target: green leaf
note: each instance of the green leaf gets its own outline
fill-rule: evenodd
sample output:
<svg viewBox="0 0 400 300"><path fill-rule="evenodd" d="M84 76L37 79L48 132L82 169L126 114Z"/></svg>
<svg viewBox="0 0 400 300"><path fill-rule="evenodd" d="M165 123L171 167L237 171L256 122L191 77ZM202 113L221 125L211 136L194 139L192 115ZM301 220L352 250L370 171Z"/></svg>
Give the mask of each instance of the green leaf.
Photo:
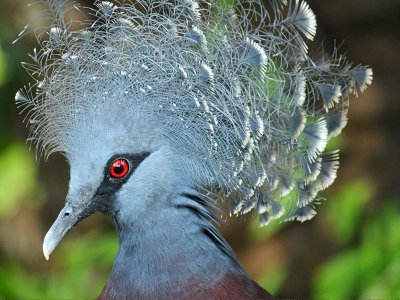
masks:
<svg viewBox="0 0 400 300"><path fill-rule="evenodd" d="M398 232L400 225L398 199L392 201L386 201L384 206L373 215L365 219L363 223L361 238L359 246L351 249L344 253L340 254L318 269L315 275L313 294L314 298L349 298L370 299L377 298L382 299L399 298L400 294L400 260L399 256L400 250L400 240Z"/></svg>
<svg viewBox="0 0 400 300"><path fill-rule="evenodd" d="M8 60L5 53L2 48L0 43L0 86L1 86L6 82L8 78L7 75L7 71L8 67L7 62ZM1 43L1 39L0 41Z"/></svg>
<svg viewBox="0 0 400 300"><path fill-rule="evenodd" d="M364 207L371 197L374 190L373 184L367 180L361 179L347 185L335 196L330 199L328 208L330 221L333 226L333 231L338 242L344 244L351 240L358 230L364 213Z"/></svg>
<svg viewBox="0 0 400 300"><path fill-rule="evenodd" d="M328 152L337 150L338 149L343 149L346 142L345 137L341 134L328 140L328 142L324 152Z"/></svg>
<svg viewBox="0 0 400 300"><path fill-rule="evenodd" d="M400 257L398 257L391 262L379 276L377 276L373 282L369 284L361 294L361 299L400 299Z"/></svg>
<svg viewBox="0 0 400 300"><path fill-rule="evenodd" d="M313 293L313 297L317 299L327 299L350 298L356 296L359 285L359 280L362 275L360 271L360 262L359 251L355 250L352 250L332 260L320 268L317 272L314 282Z"/></svg>
<svg viewBox="0 0 400 300"><path fill-rule="evenodd" d="M39 185L36 178L37 168L33 155L29 152L28 148L25 144L13 143L0 154L0 168L3 172L0 172L0 216L4 217L12 214L21 202L27 200L29 205L35 205L39 204L39 201L30 201L33 194L34 195L38 195L38 187Z"/></svg>
<svg viewBox="0 0 400 300"><path fill-rule="evenodd" d="M275 263L277 264L269 265L267 270L260 276L259 277L257 281L259 285L265 289L269 292L273 294L277 293L288 276L288 270L287 266L281 263Z"/></svg>

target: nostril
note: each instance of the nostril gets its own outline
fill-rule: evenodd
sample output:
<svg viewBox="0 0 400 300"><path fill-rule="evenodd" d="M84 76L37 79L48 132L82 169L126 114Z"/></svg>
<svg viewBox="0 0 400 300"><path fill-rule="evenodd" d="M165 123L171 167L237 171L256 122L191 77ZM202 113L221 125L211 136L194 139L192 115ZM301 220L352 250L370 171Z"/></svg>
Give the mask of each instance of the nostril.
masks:
<svg viewBox="0 0 400 300"><path fill-rule="evenodd" d="M70 214L71 213L67 212L64 214L64 217L68 217Z"/></svg>

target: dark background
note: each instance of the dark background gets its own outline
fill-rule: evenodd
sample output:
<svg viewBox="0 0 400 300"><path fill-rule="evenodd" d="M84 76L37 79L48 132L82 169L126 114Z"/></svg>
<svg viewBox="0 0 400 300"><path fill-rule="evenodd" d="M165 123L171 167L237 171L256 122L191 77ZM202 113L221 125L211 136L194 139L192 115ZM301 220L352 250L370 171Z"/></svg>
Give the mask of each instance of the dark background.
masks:
<svg viewBox="0 0 400 300"><path fill-rule="evenodd" d="M252 220L229 220L229 226L223 226L222 231L236 251L239 259L252 278L278 296L296 298L400 298L400 183L400 133L400 62L400 0L342 0L328 1L308 0L317 17L318 29L315 46L322 42L328 53L335 44L342 44L340 52L346 53L350 61L371 66L374 71L374 82L362 96L351 100L348 125L338 142L341 146L341 165L336 182L322 195L329 200L318 207L318 215L310 222L274 224L260 230ZM25 24L37 15L37 11L24 0L2 0L0 15L0 298L93 298L98 294L104 284L117 248L117 240L110 222L104 216L96 215L86 220L70 233L47 263L41 252L43 237L63 205L68 183L68 166L60 155L52 155L47 163L35 161L35 155L24 142L28 132L14 103L15 92L30 80L18 62L29 61L27 54L32 52L35 38L28 36L15 45L11 44Z"/></svg>

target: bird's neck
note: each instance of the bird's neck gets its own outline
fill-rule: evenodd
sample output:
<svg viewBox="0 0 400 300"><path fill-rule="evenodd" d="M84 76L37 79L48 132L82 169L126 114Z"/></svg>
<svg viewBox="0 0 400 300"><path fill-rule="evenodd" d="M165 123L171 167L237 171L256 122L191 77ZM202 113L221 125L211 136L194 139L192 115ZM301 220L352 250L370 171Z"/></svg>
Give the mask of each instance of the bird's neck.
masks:
<svg viewBox="0 0 400 300"><path fill-rule="evenodd" d="M109 278L106 285L99 299L160 299L203 299L225 294L241 286L252 283L236 261L230 248L212 224L212 215L204 208L198 195L183 193L170 201L170 205L161 205L156 209L152 209L140 218L128 224L117 224L120 240L120 247Z"/></svg>

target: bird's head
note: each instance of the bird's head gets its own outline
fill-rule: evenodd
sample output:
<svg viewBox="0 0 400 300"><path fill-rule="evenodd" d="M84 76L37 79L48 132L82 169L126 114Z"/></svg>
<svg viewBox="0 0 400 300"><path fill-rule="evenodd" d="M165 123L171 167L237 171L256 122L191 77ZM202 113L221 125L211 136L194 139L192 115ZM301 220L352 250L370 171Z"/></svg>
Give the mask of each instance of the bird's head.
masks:
<svg viewBox="0 0 400 300"><path fill-rule="evenodd" d="M110 216L114 221L118 229L127 226L149 207L155 208L172 193L178 189L178 185L185 182L184 177L180 176L183 170L178 170L177 161L168 147L159 145L150 130L144 126L140 128L126 127L119 127L125 122L110 122L103 118L103 122L86 123L85 127L73 134L76 151L71 151L66 154L70 167L70 179L69 188L64 207L45 237L43 245L43 251L46 259L72 227L85 218L96 212L101 212ZM132 130L136 131L135 138L132 138Z"/></svg>

